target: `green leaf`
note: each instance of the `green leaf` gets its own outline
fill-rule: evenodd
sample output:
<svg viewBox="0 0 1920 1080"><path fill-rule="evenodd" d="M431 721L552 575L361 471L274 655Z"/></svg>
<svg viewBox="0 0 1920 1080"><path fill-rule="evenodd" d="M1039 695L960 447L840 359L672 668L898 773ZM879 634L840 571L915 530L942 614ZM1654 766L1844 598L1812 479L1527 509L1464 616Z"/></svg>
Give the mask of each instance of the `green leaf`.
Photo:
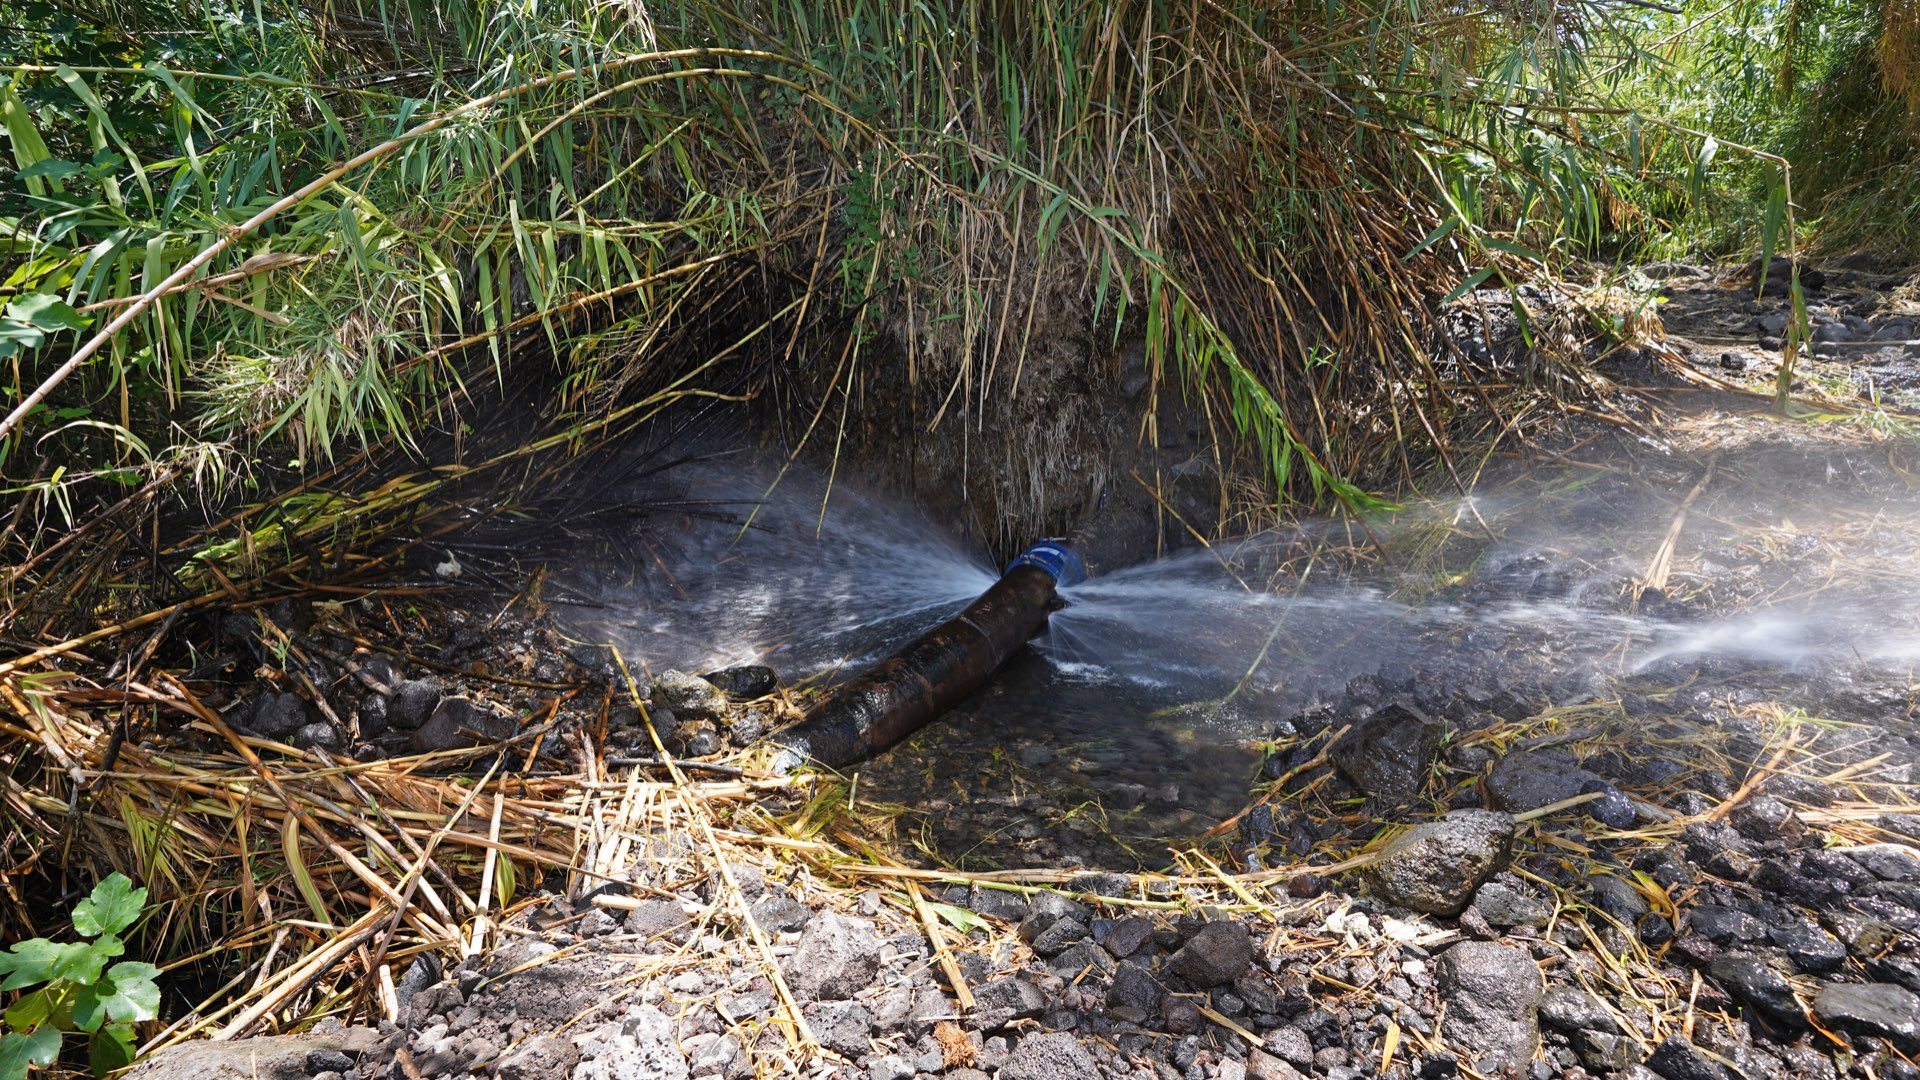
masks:
<svg viewBox="0 0 1920 1080"><path fill-rule="evenodd" d="M1474 290L1489 279L1496 270L1492 267L1488 267L1477 272L1466 279L1446 296L1441 302L1441 306L1445 306Z"/></svg>
<svg viewBox="0 0 1920 1080"><path fill-rule="evenodd" d="M117 934L133 924L145 906L148 890L143 887L136 888L124 874L115 872L97 884L88 898L76 906L73 918L75 929L81 934L89 937L104 934Z"/></svg>
<svg viewBox="0 0 1920 1080"><path fill-rule="evenodd" d="M53 996L48 989L44 988L30 994L24 995L5 1011L5 1021L13 1030L24 1032L37 1027L53 1014L55 1004Z"/></svg>
<svg viewBox="0 0 1920 1080"><path fill-rule="evenodd" d="M9 952L0 954L0 971L9 972L8 976L0 985L0 990L15 990L45 982L52 978L54 969L72 951L88 951L85 944L59 945L45 939L32 939L14 944Z"/></svg>
<svg viewBox="0 0 1920 1080"><path fill-rule="evenodd" d="M969 933L976 929L991 929L991 924L970 910L953 905L936 902L928 902L927 907L942 919L964 933Z"/></svg>
<svg viewBox="0 0 1920 1080"><path fill-rule="evenodd" d="M60 1049L61 1033L53 1027L43 1027L29 1034L9 1034L0 1038L0 1080L23 1080L30 1066L48 1066L55 1060Z"/></svg>
<svg viewBox="0 0 1920 1080"><path fill-rule="evenodd" d="M157 1016L161 994L154 979L159 970L152 965L140 962L125 962L114 965L105 978L77 994L72 1014L75 1024L83 1030L94 1031L104 1022L127 1023L151 1020Z"/></svg>
<svg viewBox="0 0 1920 1080"><path fill-rule="evenodd" d="M54 158L47 158L18 171L17 176L21 180L40 178L45 178L58 181L80 174L84 167L76 163Z"/></svg>
<svg viewBox="0 0 1920 1080"><path fill-rule="evenodd" d="M51 973L54 978L64 979L82 985L90 985L99 980L107 961L124 952L124 944L116 937L108 935L89 943L81 943L69 946L53 966Z"/></svg>
<svg viewBox="0 0 1920 1080"><path fill-rule="evenodd" d="M43 331L84 329L91 321L51 293L35 292L17 298L10 302L5 311L7 317Z"/></svg>
<svg viewBox="0 0 1920 1080"><path fill-rule="evenodd" d="M104 1077L133 1063L135 1056L132 1032L126 1025L109 1025L93 1035L89 1045L89 1062L91 1070L96 1077Z"/></svg>

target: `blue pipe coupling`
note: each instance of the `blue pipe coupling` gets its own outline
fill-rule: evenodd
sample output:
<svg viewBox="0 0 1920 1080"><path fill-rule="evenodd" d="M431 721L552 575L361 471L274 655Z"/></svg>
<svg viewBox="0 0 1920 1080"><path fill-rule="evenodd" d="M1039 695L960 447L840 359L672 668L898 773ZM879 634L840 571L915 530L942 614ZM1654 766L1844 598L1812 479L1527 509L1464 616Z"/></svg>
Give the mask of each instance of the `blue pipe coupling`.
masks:
<svg viewBox="0 0 1920 1080"><path fill-rule="evenodd" d="M1083 559L1060 539L1046 539L1033 544L1007 566L1003 575L1023 566L1035 567L1049 574L1059 587L1073 586L1087 579L1087 570Z"/></svg>

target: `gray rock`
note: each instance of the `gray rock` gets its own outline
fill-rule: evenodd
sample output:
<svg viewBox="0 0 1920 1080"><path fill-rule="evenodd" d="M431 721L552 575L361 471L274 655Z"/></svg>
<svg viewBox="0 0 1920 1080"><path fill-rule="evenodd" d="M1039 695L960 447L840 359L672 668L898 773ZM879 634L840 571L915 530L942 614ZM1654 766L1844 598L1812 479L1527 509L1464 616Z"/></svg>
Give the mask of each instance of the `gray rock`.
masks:
<svg viewBox="0 0 1920 1080"><path fill-rule="evenodd" d="M369 694L360 702L355 711L356 722L361 738L371 739L389 730L389 698L376 694Z"/></svg>
<svg viewBox="0 0 1920 1080"><path fill-rule="evenodd" d="M1600 777L1580 766L1572 756L1562 751L1550 749L1509 754L1498 761L1486 781L1486 787L1496 806L1512 813L1521 813L1572 798L1605 783Z"/></svg>
<svg viewBox="0 0 1920 1080"><path fill-rule="evenodd" d="M1716 958L1710 966L1709 973L1731 995L1775 1024L1796 1027L1804 1025L1804 1015L1788 980L1755 953L1727 952Z"/></svg>
<svg viewBox="0 0 1920 1080"><path fill-rule="evenodd" d="M868 1080L907 1080L915 1074L915 1066L913 1061L903 1055L881 1055L874 1058L868 1065Z"/></svg>
<svg viewBox="0 0 1920 1080"><path fill-rule="evenodd" d="M676 934L677 931L684 931L691 926L691 921L678 901L659 899L641 900L623 919L626 932L650 938L666 936L678 943L685 939L684 933Z"/></svg>
<svg viewBox="0 0 1920 1080"><path fill-rule="evenodd" d="M567 1039L549 1035L540 1035L528 1039L509 1049L501 1058L499 1064L499 1080L568 1080L580 1057L578 1049Z"/></svg>
<svg viewBox="0 0 1920 1080"><path fill-rule="evenodd" d="M1109 1007L1128 1007L1138 1009L1148 1016L1158 1011L1165 995L1165 989L1149 969L1131 960L1122 960L1116 969L1106 999Z"/></svg>
<svg viewBox="0 0 1920 1080"><path fill-rule="evenodd" d="M1768 934L1767 926L1756 918L1742 911L1720 905L1702 904L1689 911L1686 916L1686 925L1694 932L1717 944L1749 943L1765 940Z"/></svg>
<svg viewBox="0 0 1920 1080"><path fill-rule="evenodd" d="M1298 1027L1288 1026L1275 1029L1264 1036L1264 1045L1266 1050L1296 1069L1307 1069L1313 1067L1313 1047L1309 1036Z"/></svg>
<svg viewBox="0 0 1920 1080"><path fill-rule="evenodd" d="M869 922L832 913L821 913L809 922L794 953L783 962L783 972L792 991L802 999L835 1000L848 998L871 985L881 968L881 945Z"/></svg>
<svg viewBox="0 0 1920 1080"><path fill-rule="evenodd" d="M1588 1030L1617 1032L1617 1024L1601 1003L1583 989L1571 986L1560 986L1547 993L1540 1004L1539 1015L1541 1020L1555 1029L1570 1033Z"/></svg>
<svg viewBox="0 0 1920 1080"><path fill-rule="evenodd" d="M1457 810L1440 819L1415 826L1390 841L1362 873L1374 890L1391 902L1424 913L1455 917L1465 909L1479 886L1506 865L1517 828L1509 814L1480 810Z"/></svg>
<svg viewBox="0 0 1920 1080"><path fill-rule="evenodd" d="M1251 1080L1302 1080L1302 1074L1289 1063L1257 1048L1250 1050L1245 1067L1245 1076Z"/></svg>
<svg viewBox="0 0 1920 1080"><path fill-rule="evenodd" d="M1047 1001L1041 991L1025 978L1014 976L988 982L973 989L976 1006L973 1018L983 1030L998 1029L1016 1020L1036 1018L1046 1009Z"/></svg>
<svg viewBox="0 0 1920 1080"><path fill-rule="evenodd" d="M1852 328L1841 322L1830 322L1819 326L1813 331L1812 340L1821 343L1845 343L1858 340L1859 334Z"/></svg>
<svg viewBox="0 0 1920 1080"><path fill-rule="evenodd" d="M1082 941L1054 956L1048 963L1048 968L1051 973L1069 981L1077 980L1086 972L1103 975L1115 970L1116 962L1105 950L1089 941Z"/></svg>
<svg viewBox="0 0 1920 1080"><path fill-rule="evenodd" d="M650 702L655 706L671 709L680 719L693 721L718 719L725 714L728 703L727 694L719 687L700 677L670 668L658 676L650 688Z"/></svg>
<svg viewBox="0 0 1920 1080"><path fill-rule="evenodd" d="M734 1072L741 1062L743 1051L740 1043L734 1036L722 1034L717 1036L707 1036L705 1041L694 1048L694 1040L688 1039L690 1070L695 1077L713 1075L726 1075Z"/></svg>
<svg viewBox="0 0 1920 1080"><path fill-rule="evenodd" d="M1822 988L1812 1003L1812 1011L1824 1024L1846 1030L1884 1036L1911 1045L1920 1040L1920 997L1903 988L1887 984L1850 984L1832 983Z"/></svg>
<svg viewBox="0 0 1920 1080"><path fill-rule="evenodd" d="M633 1077L647 1077L651 1080L688 1080L690 1073L687 1060L675 1044L673 1021L651 1006L641 1006L630 1010L626 1017L603 1024L587 1032L574 1036L572 1040L582 1059L572 1072L572 1080L629 1080Z"/></svg>
<svg viewBox="0 0 1920 1080"><path fill-rule="evenodd" d="M1064 1032L1051 1032L1026 1036L1020 1040L998 1072L998 1080L1101 1080L1099 1068L1091 1055L1072 1035Z"/></svg>
<svg viewBox="0 0 1920 1080"><path fill-rule="evenodd" d="M395 688L388 703L388 719L391 726L406 730L416 729L425 723L444 693L444 686L437 678L403 680Z"/></svg>
<svg viewBox="0 0 1920 1080"><path fill-rule="evenodd" d="M1254 951L1247 928L1233 920L1215 920L1200 928L1167 962L1168 968L1198 988L1208 988L1233 982L1245 972L1253 960Z"/></svg>
<svg viewBox="0 0 1920 1080"><path fill-rule="evenodd" d="M806 1017L816 1036L824 1046L850 1059L861 1057L870 1052L870 1036L872 1029L872 1015L864 1005L851 1001L822 1001L805 1009Z"/></svg>
<svg viewBox="0 0 1920 1080"><path fill-rule="evenodd" d="M764 931L770 934L802 930L812 918L812 912L805 905L783 897L767 895L754 902L751 909L754 922Z"/></svg>
<svg viewBox="0 0 1920 1080"><path fill-rule="evenodd" d="M1442 1032L1482 1072L1490 1076L1519 1075L1531 1059L1539 1042L1538 1009L1544 995L1540 972L1526 950L1493 942L1469 941L1454 945L1440 956L1438 968L1440 992L1446 1004Z"/></svg>
<svg viewBox="0 0 1920 1080"><path fill-rule="evenodd" d="M1372 797L1391 801L1409 798L1419 792L1438 754L1445 727L1408 704L1396 702L1383 706L1358 723L1331 749L1330 757L1337 770L1359 790Z"/></svg>
<svg viewBox="0 0 1920 1080"><path fill-rule="evenodd" d="M1548 905L1499 880L1491 880L1479 887L1472 902L1473 909L1489 926L1502 930L1516 927L1538 927L1544 925L1552 912Z"/></svg>

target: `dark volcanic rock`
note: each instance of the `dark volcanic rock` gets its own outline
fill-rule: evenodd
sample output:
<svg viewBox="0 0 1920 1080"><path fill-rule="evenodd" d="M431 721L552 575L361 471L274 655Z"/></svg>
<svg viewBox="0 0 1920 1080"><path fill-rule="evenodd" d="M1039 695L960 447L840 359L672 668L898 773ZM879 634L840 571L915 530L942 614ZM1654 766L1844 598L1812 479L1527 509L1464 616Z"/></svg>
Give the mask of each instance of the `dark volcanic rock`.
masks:
<svg viewBox="0 0 1920 1080"><path fill-rule="evenodd" d="M1139 1016L1120 1017L1137 1023L1158 1011L1165 995L1164 988L1148 968L1130 960L1121 962L1116 969L1106 999L1109 1008L1138 1010Z"/></svg>
<svg viewBox="0 0 1920 1080"><path fill-rule="evenodd" d="M1516 829L1514 820L1509 814L1480 810L1457 810L1436 821L1421 824L1396 837L1378 852L1375 862L1362 872L1374 889L1391 902L1426 914L1458 916L1472 899L1475 889L1507 863Z"/></svg>
<svg viewBox="0 0 1920 1080"><path fill-rule="evenodd" d="M810 1006L805 1012L808 1023L821 1043L830 1049L849 1058L857 1058L869 1052L872 1017L867 1007L852 1001L823 1001Z"/></svg>
<svg viewBox="0 0 1920 1080"><path fill-rule="evenodd" d="M1822 974L1835 970L1845 961L1847 954L1846 946L1831 934L1808 922L1797 921L1769 927L1769 935L1772 941L1801 973Z"/></svg>
<svg viewBox="0 0 1920 1080"><path fill-rule="evenodd" d="M1359 722L1329 752L1336 769L1362 793L1379 799L1400 800L1418 794L1437 755L1444 732L1444 725L1409 705L1395 701L1376 710Z"/></svg>
<svg viewBox="0 0 1920 1080"><path fill-rule="evenodd" d="M1030 908L1027 900L1018 893L974 885L969 890L965 905L975 913L988 917L1017 923L1028 916Z"/></svg>
<svg viewBox="0 0 1920 1080"><path fill-rule="evenodd" d="M272 738L282 738L290 735L309 724L311 719L306 703L297 695L289 693L268 693L259 701L247 725L260 734Z"/></svg>
<svg viewBox="0 0 1920 1080"><path fill-rule="evenodd" d="M1502 930L1520 926L1537 927L1543 925L1551 914L1551 908L1541 900L1536 899L1496 878L1479 887L1472 903L1473 910L1490 926Z"/></svg>
<svg viewBox="0 0 1920 1080"><path fill-rule="evenodd" d="M1788 980L1757 954L1730 952L1721 955L1712 962L1709 970L1714 979L1733 997L1756 1010L1774 1024L1789 1027L1804 1025L1804 1015Z"/></svg>
<svg viewBox="0 0 1920 1080"><path fill-rule="evenodd" d="M1674 1035L1662 1042L1646 1062L1646 1068L1665 1080L1733 1080L1732 1074L1723 1066L1702 1054L1682 1036Z"/></svg>
<svg viewBox="0 0 1920 1080"><path fill-rule="evenodd" d="M425 723L445 692L444 686L438 679L424 678L401 681L395 688L388 705L388 721L392 727L408 730L416 729Z"/></svg>
<svg viewBox="0 0 1920 1080"><path fill-rule="evenodd" d="M1100 1080L1100 1071L1093 1057L1072 1035L1064 1032L1049 1032L1025 1036L1020 1041L997 1073L999 1080Z"/></svg>
<svg viewBox="0 0 1920 1080"><path fill-rule="evenodd" d="M1252 961L1254 952L1248 931L1242 924L1229 920L1216 920L1205 925L1184 945L1168 959L1168 968L1196 987L1207 988L1232 982L1245 972Z"/></svg>
<svg viewBox="0 0 1920 1080"><path fill-rule="evenodd" d="M1508 754L1497 763L1486 781L1487 790L1498 808L1514 813L1520 813L1556 803L1606 786L1601 778L1581 767L1571 755L1561 751L1549 749Z"/></svg>
<svg viewBox="0 0 1920 1080"><path fill-rule="evenodd" d="M792 991L803 999L834 1000L848 998L870 985L879 972L881 964L881 945L868 922L832 913L822 913L809 921L796 950L783 964L783 972Z"/></svg>
<svg viewBox="0 0 1920 1080"><path fill-rule="evenodd" d="M1046 999L1039 989L1026 979L1015 976L992 981L973 989L976 1005L974 1020L984 1029L991 1030L1016 1020L1038 1017L1046 1009Z"/></svg>
<svg viewBox="0 0 1920 1080"><path fill-rule="evenodd" d="M1824 1024L1846 1030L1889 1037L1910 1045L1920 1040L1920 997L1905 989L1885 984L1836 984L1823 987L1812 1003L1812 1011Z"/></svg>
<svg viewBox="0 0 1920 1080"><path fill-rule="evenodd" d="M1055 921L1029 943L1035 952L1044 957L1054 957L1064 952L1071 946L1087 938L1089 932L1088 927L1076 919L1063 918Z"/></svg>
<svg viewBox="0 0 1920 1080"><path fill-rule="evenodd" d="M1737 909L1713 904L1702 904L1688 912L1686 916L1688 928L1717 945L1763 941L1768 937L1768 927L1757 918Z"/></svg>
<svg viewBox="0 0 1920 1080"><path fill-rule="evenodd" d="M415 750L423 753L472 746L509 739L519 731L514 720L464 697L443 697L438 701L426 722L413 732L412 741Z"/></svg>
<svg viewBox="0 0 1920 1080"><path fill-rule="evenodd" d="M1150 943L1153 933L1153 924L1149 919L1136 916L1118 920L1108 931L1102 944L1114 957L1123 959L1137 954Z"/></svg>
<svg viewBox="0 0 1920 1080"><path fill-rule="evenodd" d="M733 699L748 700L765 696L774 692L779 686L778 674L766 665L750 664L732 667L706 674L701 677Z"/></svg>
<svg viewBox="0 0 1920 1080"><path fill-rule="evenodd" d="M1470 941L1451 946L1439 959L1439 985L1446 1007L1442 1031L1450 1043L1467 1054L1481 1072L1489 1076L1520 1076L1539 1043L1537 1012L1544 993L1539 969L1525 950L1492 942Z"/></svg>

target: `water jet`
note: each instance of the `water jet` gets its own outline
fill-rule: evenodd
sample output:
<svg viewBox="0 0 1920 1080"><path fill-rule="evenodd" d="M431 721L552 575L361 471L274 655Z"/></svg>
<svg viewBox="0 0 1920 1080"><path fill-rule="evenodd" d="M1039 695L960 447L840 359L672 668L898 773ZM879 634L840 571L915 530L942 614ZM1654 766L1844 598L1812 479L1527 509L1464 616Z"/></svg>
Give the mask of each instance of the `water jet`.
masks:
<svg viewBox="0 0 1920 1080"><path fill-rule="evenodd" d="M977 690L1006 660L1044 628L1051 613L1062 605L1056 589L1083 581L1087 570L1080 556L1062 540L1042 540L1013 560L996 582L957 615L918 638L838 690L798 724L772 738L779 748L774 765L780 773L808 763L837 769L883 752L923 727Z"/></svg>

